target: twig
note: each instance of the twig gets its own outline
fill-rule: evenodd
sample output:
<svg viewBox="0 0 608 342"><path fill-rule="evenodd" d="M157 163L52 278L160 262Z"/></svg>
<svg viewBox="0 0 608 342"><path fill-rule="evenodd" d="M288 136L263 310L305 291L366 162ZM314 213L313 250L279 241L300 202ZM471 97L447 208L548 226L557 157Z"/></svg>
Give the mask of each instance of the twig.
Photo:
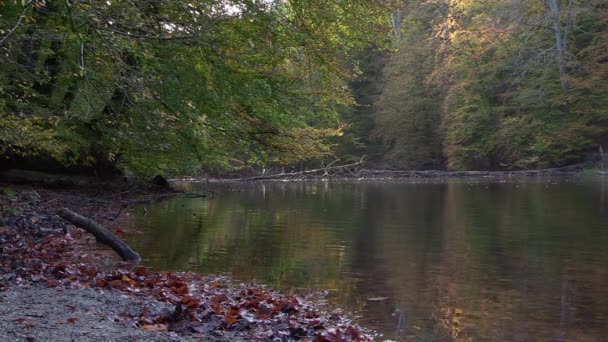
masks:
<svg viewBox="0 0 608 342"><path fill-rule="evenodd" d="M0 46L2 46L4 42L8 39L8 37L14 33L21 23L29 6L34 0L30 0L29 2L24 5L24 8L21 15L20 15L18 20L14 27L0 40Z"/></svg>
<svg viewBox="0 0 608 342"><path fill-rule="evenodd" d="M139 186L136 185L127 190L119 193L111 194L99 197L100 198L104 198L113 197L128 193L134 190Z"/></svg>

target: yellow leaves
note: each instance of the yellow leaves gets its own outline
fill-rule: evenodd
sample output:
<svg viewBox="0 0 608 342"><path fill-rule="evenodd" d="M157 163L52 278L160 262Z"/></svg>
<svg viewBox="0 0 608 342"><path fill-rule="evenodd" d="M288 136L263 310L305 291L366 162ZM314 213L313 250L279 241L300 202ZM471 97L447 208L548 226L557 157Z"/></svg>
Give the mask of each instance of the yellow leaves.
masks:
<svg viewBox="0 0 608 342"><path fill-rule="evenodd" d="M441 322L445 329L449 332L450 336L454 339L458 339L462 333L463 327L463 322L464 311L459 308L444 308L441 310L443 313L443 318Z"/></svg>
<svg viewBox="0 0 608 342"><path fill-rule="evenodd" d="M342 127L336 128L299 128L287 129L280 132L276 140L275 144L278 150L282 152L277 161L287 164L291 164L302 161L319 158L329 155L331 151L331 144L326 140L332 137L339 136L342 132Z"/></svg>

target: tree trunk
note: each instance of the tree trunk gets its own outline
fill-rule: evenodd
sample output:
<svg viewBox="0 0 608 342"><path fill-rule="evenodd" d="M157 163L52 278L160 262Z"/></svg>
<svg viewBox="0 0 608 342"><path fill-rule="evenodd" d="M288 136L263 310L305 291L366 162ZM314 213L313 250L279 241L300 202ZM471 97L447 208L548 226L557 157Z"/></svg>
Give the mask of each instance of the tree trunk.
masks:
<svg viewBox="0 0 608 342"><path fill-rule="evenodd" d="M567 18L566 22L563 26L560 16L560 12L558 0L546 0L549 7L550 14L551 14L555 39L556 51L556 59L558 67L560 80L560 85L563 92L566 92L568 88L567 77L566 55L567 51L567 43L569 31L572 24L572 17L573 19L572 8L573 0L568 0Z"/></svg>

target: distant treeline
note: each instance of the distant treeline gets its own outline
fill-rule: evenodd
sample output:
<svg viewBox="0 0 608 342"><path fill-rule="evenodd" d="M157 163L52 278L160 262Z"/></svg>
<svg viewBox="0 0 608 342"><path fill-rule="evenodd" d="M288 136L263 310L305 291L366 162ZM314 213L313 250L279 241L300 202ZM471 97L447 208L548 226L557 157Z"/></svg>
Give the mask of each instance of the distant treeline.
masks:
<svg viewBox="0 0 608 342"><path fill-rule="evenodd" d="M608 145L608 2L604 0L436 0L404 1L401 8L393 13L393 23L398 31L394 52L368 54L361 79L353 84L354 94L359 94L366 105L359 110L361 117L348 133L366 143L358 146L351 141L345 146L349 153L367 153L381 165L401 168L498 169L540 168L572 164L597 156L600 147ZM378 74L378 65L385 65L382 73Z"/></svg>

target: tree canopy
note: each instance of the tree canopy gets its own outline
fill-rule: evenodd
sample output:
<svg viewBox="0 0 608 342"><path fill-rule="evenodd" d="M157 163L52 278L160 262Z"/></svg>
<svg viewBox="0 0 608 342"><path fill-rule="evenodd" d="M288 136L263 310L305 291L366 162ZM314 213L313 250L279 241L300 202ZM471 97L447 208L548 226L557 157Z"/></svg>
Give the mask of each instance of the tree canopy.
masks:
<svg viewBox="0 0 608 342"><path fill-rule="evenodd" d="M608 95L608 4L601 0L536 1L528 0L474 1L464 0L436 1L406 1L402 7L402 36L385 69L385 86L377 104L374 135L384 143L383 162L387 165L404 168L444 167L454 169L511 169L560 166L583 161L608 142Z"/></svg>
<svg viewBox="0 0 608 342"><path fill-rule="evenodd" d="M0 157L7 161L36 160L61 166L128 171L140 176L156 174L190 174L203 169L230 169L268 165L294 165L336 156L358 160L364 153L378 165L400 168L513 169L558 166L584 161L608 143L608 6L604 0L486 0L415 0L405 1L365 0L197 0L193 1L141 0L88 1L0 0Z"/></svg>
<svg viewBox="0 0 608 342"><path fill-rule="evenodd" d="M309 0L285 1L239 0L145 1L55 1L49 0L13 1L0 0L0 155L6 159L45 159L65 166L78 165L127 169L139 175L191 173L201 168L226 168L269 163L292 163L318 158L330 153L329 137L340 134L339 110L352 103L347 84L354 70L350 56L374 39L387 35L386 3L382 1Z"/></svg>

